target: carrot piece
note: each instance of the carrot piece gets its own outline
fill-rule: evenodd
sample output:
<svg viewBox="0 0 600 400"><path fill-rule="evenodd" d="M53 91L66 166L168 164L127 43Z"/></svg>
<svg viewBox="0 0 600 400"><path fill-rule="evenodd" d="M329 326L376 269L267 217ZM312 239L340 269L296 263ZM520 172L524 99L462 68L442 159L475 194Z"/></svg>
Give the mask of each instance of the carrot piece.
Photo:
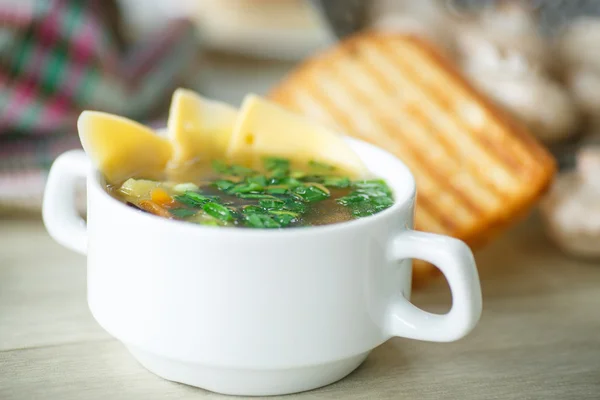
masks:
<svg viewBox="0 0 600 400"><path fill-rule="evenodd" d="M152 190L151 196L151 200L161 206L168 206L173 204L174 202L173 198L163 189L161 188L156 188Z"/></svg>
<svg viewBox="0 0 600 400"><path fill-rule="evenodd" d="M139 202L140 209L141 208L155 215L168 218L172 218L173 216L164 208L158 204L150 200L143 200Z"/></svg>

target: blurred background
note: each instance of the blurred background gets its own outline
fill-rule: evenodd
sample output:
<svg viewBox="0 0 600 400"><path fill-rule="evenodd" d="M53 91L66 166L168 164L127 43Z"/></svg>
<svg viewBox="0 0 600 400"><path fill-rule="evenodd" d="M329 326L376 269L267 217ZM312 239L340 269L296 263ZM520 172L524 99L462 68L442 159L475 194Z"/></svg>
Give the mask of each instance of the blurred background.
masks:
<svg viewBox="0 0 600 400"><path fill-rule="evenodd" d="M39 214L47 170L56 156L66 150L79 147L75 121L82 109L101 110L123 115L153 126L163 126L172 90L183 85L206 96L238 105L246 92L265 93L304 59L335 44L337 40L354 29L370 29L413 33L428 39L458 65L473 84L531 128L531 132L554 152L564 172L574 168L581 147L595 144L600 136L600 54L596 51L600 38L600 1L397 0L347 1L331 0L43 0L0 0L0 213L6 215Z"/></svg>
<svg viewBox="0 0 600 400"><path fill-rule="evenodd" d="M332 41L329 32L310 3L300 0L267 1L221 0L161 0L149 2L144 0L0 0L0 210L5 214L39 212L47 170L56 156L65 150L79 146L75 122L82 109L91 109L112 112L150 124L163 125L172 91L182 85L206 95L236 104L247 91L262 93L293 67L294 63Z"/></svg>
<svg viewBox="0 0 600 400"><path fill-rule="evenodd" d="M599 399L598 373L600 320L597 316L600 244L600 0L0 0L0 399L161 398L205 397L182 385L167 385L146 376L93 320L87 305L85 258L52 241L41 221L41 206L48 169L59 153L80 147L75 121L82 110L93 109L122 115L154 127L164 126L173 90L180 86L237 106L247 92L266 94L299 64L357 30L411 33L431 42L477 88L522 123L556 156L560 170L547 194L528 217L475 253L485 300L482 322L467 340L447 345L392 340L349 380L323 392L323 398L420 398ZM445 280L441 279L415 291L412 301L430 312L447 312L451 299ZM484 165L478 174L490 178L495 172ZM439 215L456 217L452 204ZM82 192L79 201L83 213L86 195Z"/></svg>

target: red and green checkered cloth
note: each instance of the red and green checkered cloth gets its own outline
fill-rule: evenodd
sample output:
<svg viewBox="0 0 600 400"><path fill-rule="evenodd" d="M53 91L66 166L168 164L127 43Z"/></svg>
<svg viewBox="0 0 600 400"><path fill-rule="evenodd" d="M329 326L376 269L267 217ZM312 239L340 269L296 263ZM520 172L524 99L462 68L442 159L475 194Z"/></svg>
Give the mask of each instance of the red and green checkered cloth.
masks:
<svg viewBox="0 0 600 400"><path fill-rule="evenodd" d="M169 99L183 73L194 60L198 49L194 27L191 22L184 20L172 21L167 28L138 43L123 45L116 34L112 20L106 16L107 0L24 0L10 5L0 3L0 208L13 207L39 210L48 168L56 156L64 151L80 146L76 130L76 120L82 109L90 109L111 112L151 124L157 114Z"/></svg>

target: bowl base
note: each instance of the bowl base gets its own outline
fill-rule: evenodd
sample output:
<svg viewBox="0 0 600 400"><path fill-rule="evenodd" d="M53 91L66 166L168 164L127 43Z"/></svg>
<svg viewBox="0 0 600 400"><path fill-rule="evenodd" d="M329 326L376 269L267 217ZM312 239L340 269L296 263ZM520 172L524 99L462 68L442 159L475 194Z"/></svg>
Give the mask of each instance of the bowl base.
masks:
<svg viewBox="0 0 600 400"><path fill-rule="evenodd" d="M290 368L278 370L240 369L218 367L178 361L159 356L133 346L127 346L130 352L139 363L151 372L165 379L201 388L209 391L228 395L255 396L283 395L311 390L331 384L345 377L353 371L367 358L368 352L333 362L306 367Z"/></svg>

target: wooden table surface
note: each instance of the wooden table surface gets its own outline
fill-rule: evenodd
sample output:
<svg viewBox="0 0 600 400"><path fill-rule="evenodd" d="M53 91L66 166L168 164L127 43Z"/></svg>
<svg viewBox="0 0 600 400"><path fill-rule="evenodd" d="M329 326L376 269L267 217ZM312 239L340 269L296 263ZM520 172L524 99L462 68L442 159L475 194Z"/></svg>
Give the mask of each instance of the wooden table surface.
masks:
<svg viewBox="0 0 600 400"><path fill-rule="evenodd" d="M375 350L361 367L344 380L323 389L285 397L291 399L548 399L600 399L600 265L565 258L545 240L536 218L531 218L477 254L484 295L484 310L481 322L472 334L460 341L448 344L427 343L397 338L389 341ZM120 343L108 336L93 319L87 308L85 259L59 246L48 237L40 221L36 219L0 219L0 399L130 399L217 399L223 396L163 380L146 371L131 357ZM414 294L415 303L430 310L443 312L449 305L449 296L443 281L436 283Z"/></svg>

